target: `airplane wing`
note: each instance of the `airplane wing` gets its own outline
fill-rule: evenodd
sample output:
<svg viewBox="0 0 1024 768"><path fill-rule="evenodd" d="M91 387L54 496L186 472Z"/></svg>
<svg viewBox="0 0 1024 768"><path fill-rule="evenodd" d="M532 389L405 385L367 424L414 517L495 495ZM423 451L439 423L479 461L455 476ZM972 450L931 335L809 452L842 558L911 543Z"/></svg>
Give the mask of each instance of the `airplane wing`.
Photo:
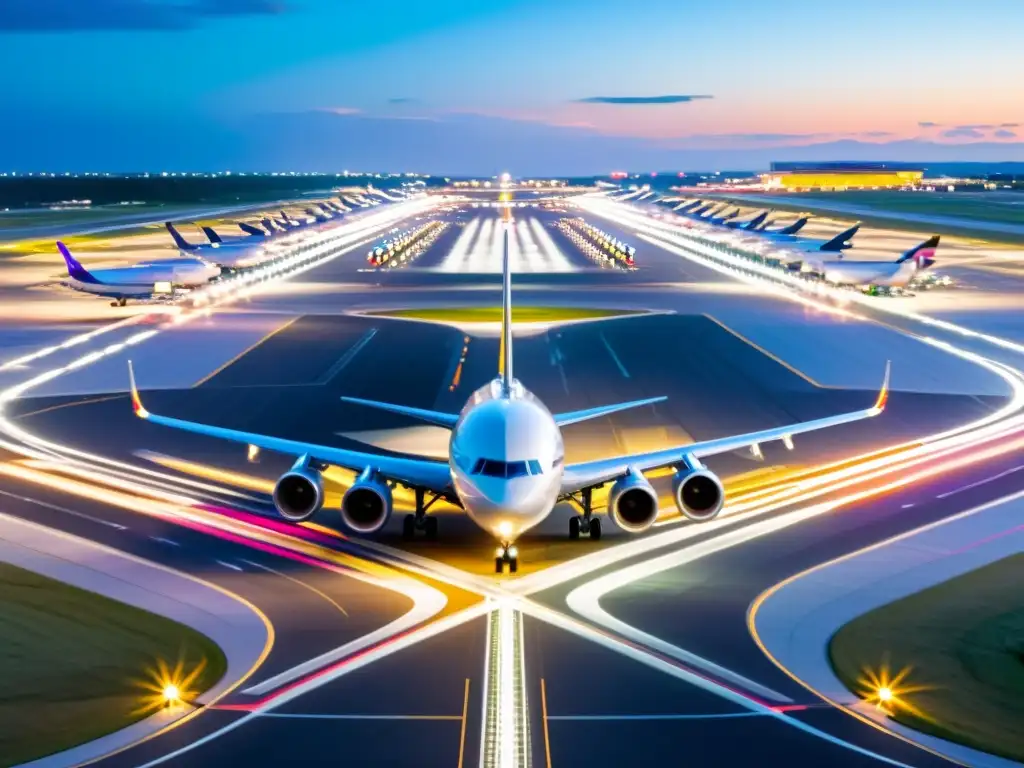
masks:
<svg viewBox="0 0 1024 768"><path fill-rule="evenodd" d="M448 463L422 458L405 458L366 453L335 447L318 445L219 427L162 416L149 412L143 405L137 389L133 369L129 361L129 372L132 407L137 416L150 422L173 428L239 443L258 446L259 448L296 456L308 455L312 459L357 472L372 467L385 477L407 486L423 488L439 494L451 489L451 477Z"/></svg>
<svg viewBox="0 0 1024 768"><path fill-rule="evenodd" d="M776 440L785 440L795 435L835 426L877 416L883 412L887 401L890 372L890 366L887 362L883 384L874 405L868 408L781 427L689 444L645 453L566 465L562 482L561 493L565 494L596 486L618 479L631 470L644 472L681 463L685 457L701 458L724 453Z"/></svg>

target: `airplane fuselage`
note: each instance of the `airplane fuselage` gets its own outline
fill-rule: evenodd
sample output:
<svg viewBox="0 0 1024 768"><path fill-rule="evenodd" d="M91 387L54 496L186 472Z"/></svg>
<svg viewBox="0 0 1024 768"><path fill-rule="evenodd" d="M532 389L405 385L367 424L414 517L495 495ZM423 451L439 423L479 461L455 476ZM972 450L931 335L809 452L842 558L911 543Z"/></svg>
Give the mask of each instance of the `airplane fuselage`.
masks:
<svg viewBox="0 0 1024 768"><path fill-rule="evenodd" d="M502 397L502 382L496 379L475 392L464 407L451 433L449 449L449 463L454 488L468 516L478 525L506 544L545 519L558 501L564 465L564 446L562 436L553 416L543 404L517 381L513 381L511 397Z"/></svg>
<svg viewBox="0 0 1024 768"><path fill-rule="evenodd" d="M902 263L892 262L860 262L835 260L819 264L819 270L827 282L839 285L872 285L886 287L904 287L911 281L918 271L917 265L911 260Z"/></svg>

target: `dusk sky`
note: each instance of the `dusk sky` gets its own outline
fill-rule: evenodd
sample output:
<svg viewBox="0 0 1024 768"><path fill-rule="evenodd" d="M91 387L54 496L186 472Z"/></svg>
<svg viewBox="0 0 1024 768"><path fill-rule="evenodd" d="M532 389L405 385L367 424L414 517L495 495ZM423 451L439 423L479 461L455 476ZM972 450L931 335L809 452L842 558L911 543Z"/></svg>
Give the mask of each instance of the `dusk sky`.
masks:
<svg viewBox="0 0 1024 768"><path fill-rule="evenodd" d="M339 170L343 168L461 173L597 173L617 169L763 167L770 159L1024 160L1024 50L1015 33L1024 28L1024 3L1019 0L862 0L852 3L800 0L690 2L686 0L455 0L368 2L333 0L0 0L0 83L5 117L0 126L0 170L119 170L140 169Z"/></svg>

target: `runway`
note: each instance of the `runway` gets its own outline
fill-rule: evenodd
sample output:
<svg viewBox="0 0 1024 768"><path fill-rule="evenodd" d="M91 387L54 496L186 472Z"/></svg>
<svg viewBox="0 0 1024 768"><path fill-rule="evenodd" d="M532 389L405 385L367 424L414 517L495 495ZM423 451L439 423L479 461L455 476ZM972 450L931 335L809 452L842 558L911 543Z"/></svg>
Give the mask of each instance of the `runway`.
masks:
<svg viewBox="0 0 1024 768"><path fill-rule="evenodd" d="M930 765L949 764L828 708L771 666L746 631L745 612L753 599L772 584L811 565L1019 488L1018 474L935 500L936 495L970 485L1016 465L1009 452L812 516L793 477L798 473L818 504L873 485L813 487L814 468L989 417L1006 407L1011 394L998 377L944 351L876 325L866 348L835 346L838 322L739 286L718 273L649 244L640 249L637 272L599 270L550 227L550 214L526 210L515 225L516 300L524 305L628 306L656 311L625 318L525 330L516 338L516 375L555 412L663 394L667 402L566 429L567 461L577 461L790 423L867 405L874 399L885 359L895 359L894 392L883 417L795 440L794 450L766 445L762 462L739 452L708 462L740 500L735 513L704 527L670 520L637 538L611 532L601 543L566 541L567 507L522 540L522 585L493 578L491 539L453 509L440 509L440 540L402 542L399 513L375 543L348 537L331 510L351 475L329 477L328 504L311 525L288 528L273 517L268 488L292 458L262 454L253 463L239 447L163 429L134 419L124 389L123 356L93 363L95 374L112 382L107 395L38 397L8 404L6 416L33 435L118 464L87 478L55 462L5 460L3 510L199 575L254 602L272 620L277 640L266 663L242 690L182 726L99 763L103 766L264 764L527 765L543 766L647 764L670 754L699 765ZM493 212L467 213L460 229L403 270L367 271L363 252L348 253L192 329L162 333L144 343L148 358L135 371L153 412L326 444L391 451L446 451L446 436L395 416L340 402L341 394L454 413L497 370L498 342L492 331L359 314L396 306L493 306L500 260ZM646 561L694 557L608 592L600 604L612 617L727 670L728 675L596 626L565 603L575 590ZM174 364L205 337L213 348L246 315L286 318L239 356L236 343L203 373ZM488 736L488 701L505 696L514 704L515 755L495 753ZM436 594L443 597L413 623L358 650L330 654L399 621ZM495 669L513 666L522 691L499 691ZM772 489L787 498L770 511L757 498ZM622 546L650 540L650 547L626 554ZM654 480L668 508L666 475Z"/></svg>

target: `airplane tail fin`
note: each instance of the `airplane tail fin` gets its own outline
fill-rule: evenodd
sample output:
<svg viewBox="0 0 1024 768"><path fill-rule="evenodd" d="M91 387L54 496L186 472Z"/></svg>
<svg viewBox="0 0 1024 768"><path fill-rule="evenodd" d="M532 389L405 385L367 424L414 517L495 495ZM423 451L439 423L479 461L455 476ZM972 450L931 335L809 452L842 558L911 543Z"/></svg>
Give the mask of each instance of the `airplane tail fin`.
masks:
<svg viewBox="0 0 1024 768"><path fill-rule="evenodd" d="M746 230L756 230L766 219L768 215L768 211L763 211L741 227Z"/></svg>
<svg viewBox="0 0 1024 768"><path fill-rule="evenodd" d="M840 233L827 242L820 246L819 250L829 252L840 252L851 247L851 243L849 242L859 229L860 224L859 222L846 230Z"/></svg>
<svg viewBox="0 0 1024 768"><path fill-rule="evenodd" d="M58 250L64 259L66 264L69 277L81 283L97 284L101 283L79 263L70 252L63 242L57 240L56 245Z"/></svg>
<svg viewBox="0 0 1024 768"><path fill-rule="evenodd" d="M282 217L284 221L289 223L290 225L293 221L286 211L282 209L280 212Z"/></svg>
<svg viewBox="0 0 1024 768"><path fill-rule="evenodd" d="M931 266L935 263L935 253L940 241L940 236L936 235L910 249L896 261L900 264L913 259L918 269L924 269Z"/></svg>
<svg viewBox="0 0 1024 768"><path fill-rule="evenodd" d="M197 246L186 241L180 234L174 226L172 222L166 222L165 225L175 243L180 250L188 251L192 251L196 250Z"/></svg>
<svg viewBox="0 0 1024 768"><path fill-rule="evenodd" d="M808 223L810 217L802 217L789 225L779 230L774 234L791 235L795 234L799 231Z"/></svg>
<svg viewBox="0 0 1024 768"><path fill-rule="evenodd" d="M237 226L244 232L250 235L261 237L265 236L273 231L272 228L268 228L266 232L252 225L245 222L238 222Z"/></svg>
<svg viewBox="0 0 1024 768"><path fill-rule="evenodd" d="M511 279L510 252L510 237L511 225L509 212L507 208L503 213L503 276L502 299L502 324L500 346L499 373L502 383L503 396L510 397L513 378Z"/></svg>
<svg viewBox="0 0 1024 768"><path fill-rule="evenodd" d="M219 235L215 232L213 228L208 226L200 226L201 229L209 240L211 244L219 244L223 242Z"/></svg>

